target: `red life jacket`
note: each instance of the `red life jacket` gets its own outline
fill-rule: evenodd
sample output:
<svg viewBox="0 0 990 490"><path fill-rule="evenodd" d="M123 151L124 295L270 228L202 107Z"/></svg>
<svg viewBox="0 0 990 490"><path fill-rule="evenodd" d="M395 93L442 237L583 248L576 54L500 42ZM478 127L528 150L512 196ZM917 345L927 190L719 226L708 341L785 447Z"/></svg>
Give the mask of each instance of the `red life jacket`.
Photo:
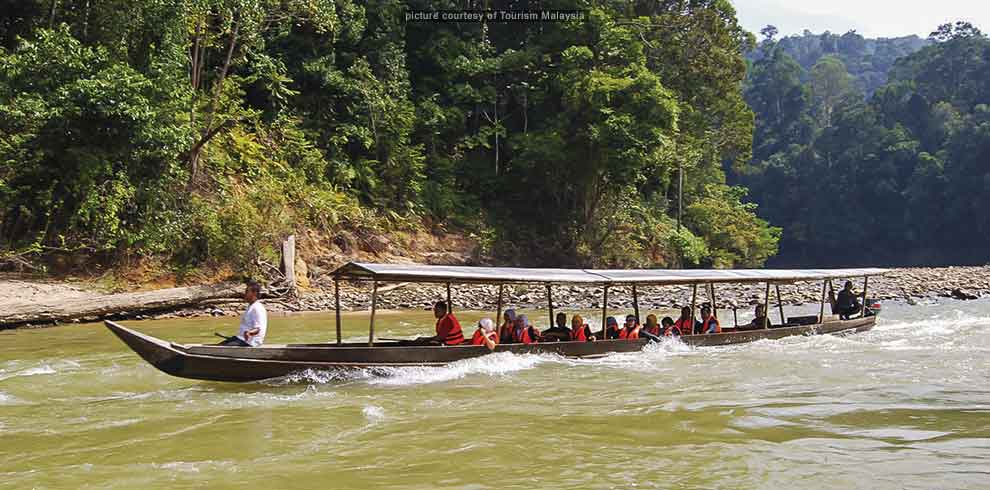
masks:
<svg viewBox="0 0 990 490"><path fill-rule="evenodd" d="M680 328L675 325L672 325L672 326L665 328L664 333L663 331L664 336L681 336L682 334Z"/></svg>
<svg viewBox="0 0 990 490"><path fill-rule="evenodd" d="M539 333L537 332L533 333L534 327L528 327L524 328L519 336L518 342L525 344L537 343L539 338Z"/></svg>
<svg viewBox="0 0 990 490"><path fill-rule="evenodd" d="M627 328L622 328L619 332L619 339L630 340L635 340L639 338L639 332L635 325L631 329Z"/></svg>
<svg viewBox="0 0 990 490"><path fill-rule="evenodd" d="M437 321L436 328L437 335L443 335L445 331L446 333L443 338L443 343L446 345L457 345L462 344L465 340L460 324L454 315L449 313Z"/></svg>
<svg viewBox="0 0 990 490"><path fill-rule="evenodd" d="M654 336L660 336L661 334L661 327L660 325L656 325L652 327L648 325L642 327L643 330L648 333Z"/></svg>
<svg viewBox="0 0 990 490"><path fill-rule="evenodd" d="M511 322L507 322L501 326L498 331L499 337L499 343L510 343L514 342L514 327Z"/></svg>
<svg viewBox="0 0 990 490"><path fill-rule="evenodd" d="M713 315L707 321L702 322L702 333L707 333L710 327L714 326L714 333L721 333L721 328L719 323L717 319Z"/></svg>
<svg viewBox="0 0 990 490"><path fill-rule="evenodd" d="M482 333L482 330L478 329L480 330L476 330L471 340L471 345L485 345L484 338L486 336L491 340L497 344L499 342L494 331L486 335Z"/></svg>
<svg viewBox="0 0 990 490"><path fill-rule="evenodd" d="M682 335L692 335L694 332L695 321L692 317L692 319L679 319L675 322L674 326L678 328Z"/></svg>
<svg viewBox="0 0 990 490"><path fill-rule="evenodd" d="M583 325L577 328L572 328L571 333L571 341L577 341L584 342L588 340L587 331L589 326Z"/></svg>

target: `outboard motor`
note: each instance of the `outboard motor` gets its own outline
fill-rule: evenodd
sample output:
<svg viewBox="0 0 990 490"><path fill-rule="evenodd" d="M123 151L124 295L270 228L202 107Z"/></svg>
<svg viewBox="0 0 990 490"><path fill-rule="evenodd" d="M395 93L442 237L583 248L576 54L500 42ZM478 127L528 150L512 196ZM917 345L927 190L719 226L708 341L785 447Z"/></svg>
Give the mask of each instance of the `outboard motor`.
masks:
<svg viewBox="0 0 990 490"><path fill-rule="evenodd" d="M864 316L875 316L879 314L882 310L882 306L879 300L868 299L865 303L864 308Z"/></svg>

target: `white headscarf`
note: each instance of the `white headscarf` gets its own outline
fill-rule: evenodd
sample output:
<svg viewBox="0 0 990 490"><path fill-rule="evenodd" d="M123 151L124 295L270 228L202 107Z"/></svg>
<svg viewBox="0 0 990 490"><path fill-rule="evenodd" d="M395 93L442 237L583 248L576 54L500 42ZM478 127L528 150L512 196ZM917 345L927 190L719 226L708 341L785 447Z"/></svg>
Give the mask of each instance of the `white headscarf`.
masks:
<svg viewBox="0 0 990 490"><path fill-rule="evenodd" d="M494 322L489 318L483 318L478 322L479 328L480 326L484 332L490 332L494 330Z"/></svg>

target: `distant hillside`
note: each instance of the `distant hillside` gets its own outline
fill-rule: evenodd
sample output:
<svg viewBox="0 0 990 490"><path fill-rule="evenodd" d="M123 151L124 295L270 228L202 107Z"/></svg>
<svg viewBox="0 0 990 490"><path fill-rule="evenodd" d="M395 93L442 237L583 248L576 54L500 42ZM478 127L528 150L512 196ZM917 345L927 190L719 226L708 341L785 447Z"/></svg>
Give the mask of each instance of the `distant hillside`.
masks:
<svg viewBox="0 0 990 490"><path fill-rule="evenodd" d="M801 36L790 36L779 39L773 39L774 31L763 29L764 38L755 48L746 55L752 63L764 57L769 47L775 44L798 63L807 73L823 56L832 55L842 60L848 71L854 78L859 89L869 96L887 82L887 74L897 59L914 53L931 43L915 35L905 37L868 39L853 31L840 35L827 32L816 34L806 30Z"/></svg>

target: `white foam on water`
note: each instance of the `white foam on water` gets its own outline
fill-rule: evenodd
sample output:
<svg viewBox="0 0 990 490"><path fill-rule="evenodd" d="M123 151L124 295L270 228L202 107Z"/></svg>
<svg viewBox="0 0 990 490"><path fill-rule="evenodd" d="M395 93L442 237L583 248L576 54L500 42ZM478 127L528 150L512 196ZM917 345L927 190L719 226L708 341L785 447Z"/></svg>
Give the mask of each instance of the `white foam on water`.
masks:
<svg viewBox="0 0 990 490"><path fill-rule="evenodd" d="M374 385L399 386L425 384L443 382L463 378L470 375L504 376L511 373L530 369L544 362L560 360L560 357L544 354L528 354L518 355L511 353L495 353L479 357L457 361L441 367L406 367L384 368L380 370L386 377L370 377L367 382Z"/></svg>
<svg viewBox="0 0 990 490"><path fill-rule="evenodd" d="M379 422L385 419L385 412L383 408L379 406L374 405L365 406L362 410L362 413L369 422Z"/></svg>
<svg viewBox="0 0 990 490"><path fill-rule="evenodd" d="M16 405L21 403L21 400L7 393L0 391L0 406L7 405Z"/></svg>
<svg viewBox="0 0 990 490"><path fill-rule="evenodd" d="M57 371L49 364L43 364L43 365L12 372L6 375L0 376L0 381L16 377L56 374Z"/></svg>
<svg viewBox="0 0 990 490"><path fill-rule="evenodd" d="M309 369L304 370L281 377L259 381L260 384L271 386L282 386L300 384L323 384L338 383L350 381L367 379L375 375L372 370L340 369L323 370Z"/></svg>

